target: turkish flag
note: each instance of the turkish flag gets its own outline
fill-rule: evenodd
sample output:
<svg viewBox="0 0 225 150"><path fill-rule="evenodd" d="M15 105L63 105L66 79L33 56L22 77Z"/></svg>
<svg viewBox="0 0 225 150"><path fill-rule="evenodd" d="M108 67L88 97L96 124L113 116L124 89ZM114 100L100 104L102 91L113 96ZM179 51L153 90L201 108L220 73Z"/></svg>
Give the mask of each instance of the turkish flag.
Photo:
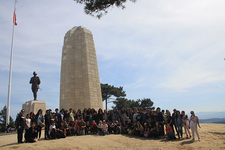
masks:
<svg viewBox="0 0 225 150"><path fill-rule="evenodd" d="M16 13L14 9L13 21L13 24L16 25L17 25L16 18Z"/></svg>

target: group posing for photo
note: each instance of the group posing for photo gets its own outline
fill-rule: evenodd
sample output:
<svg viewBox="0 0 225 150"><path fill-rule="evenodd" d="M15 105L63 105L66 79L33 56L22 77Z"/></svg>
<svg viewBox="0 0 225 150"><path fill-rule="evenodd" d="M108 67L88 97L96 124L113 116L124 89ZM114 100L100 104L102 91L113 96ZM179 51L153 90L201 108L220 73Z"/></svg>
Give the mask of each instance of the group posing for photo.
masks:
<svg viewBox="0 0 225 150"><path fill-rule="evenodd" d="M125 134L142 137L149 138L165 138L169 140L184 138L195 140L195 134L200 142L200 137L198 131L197 126L200 128L198 117L195 115L194 111L190 111L190 117L184 113L186 111L181 111L174 109L172 115L169 110L161 110L159 107L155 110L131 108L127 110L123 108L119 111L116 106L114 109L107 112L105 109L104 111L100 108L97 112L94 108L85 109L82 112L80 109L76 111L71 108L68 110L61 109L60 111L56 108L54 113L51 109L46 110L44 117L41 109L37 112L36 116L32 111L24 117L24 110L21 111L16 120L18 137L18 143L23 143L23 132L25 128L25 135L24 133L25 142L35 142L41 138L41 132L44 127L45 130L45 139L54 139L65 138L68 136L75 136L94 134L102 135L111 134ZM183 135L183 130L185 131L185 135ZM191 129L192 135L189 130L189 129Z"/></svg>

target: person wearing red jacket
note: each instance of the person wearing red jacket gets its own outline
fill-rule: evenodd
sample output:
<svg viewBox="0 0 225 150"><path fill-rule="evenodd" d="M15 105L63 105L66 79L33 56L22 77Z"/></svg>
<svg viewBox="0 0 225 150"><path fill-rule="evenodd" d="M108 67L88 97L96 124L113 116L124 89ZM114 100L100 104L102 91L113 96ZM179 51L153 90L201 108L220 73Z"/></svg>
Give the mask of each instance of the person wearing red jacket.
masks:
<svg viewBox="0 0 225 150"><path fill-rule="evenodd" d="M90 128L91 133L97 133L98 132L97 127L97 122L96 124L95 120L93 120Z"/></svg>

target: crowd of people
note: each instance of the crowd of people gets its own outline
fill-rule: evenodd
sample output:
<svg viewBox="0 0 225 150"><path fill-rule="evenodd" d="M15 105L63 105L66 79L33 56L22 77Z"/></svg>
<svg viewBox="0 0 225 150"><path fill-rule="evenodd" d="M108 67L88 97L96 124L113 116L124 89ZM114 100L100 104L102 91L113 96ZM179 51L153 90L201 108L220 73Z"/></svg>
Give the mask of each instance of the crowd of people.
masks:
<svg viewBox="0 0 225 150"><path fill-rule="evenodd" d="M162 110L158 107L156 110L144 109L123 109L119 110L116 108L110 111L102 110L101 108L97 111L92 108L87 109L85 108L82 112L80 109L76 111L71 108L68 110L61 109L60 111L56 108L54 113L51 109L46 110L44 117L42 114L42 109L39 110L36 115L32 111L23 118L24 112L22 109L20 115L16 118L17 125L18 139L18 143L23 143L23 131L25 128L25 133L24 137L26 142L35 142L41 138L41 131L44 127L45 132L44 139L49 139L64 138L68 136L76 136L92 134L104 135L109 134L125 134L149 138L165 138L168 140L184 138L191 138L195 141L195 133L199 141L200 137L197 128L197 124L200 128L198 118L192 110L190 118L185 112L174 109L172 115L169 110ZM185 132L185 135L183 135L183 128ZM189 130L191 127L192 135Z"/></svg>

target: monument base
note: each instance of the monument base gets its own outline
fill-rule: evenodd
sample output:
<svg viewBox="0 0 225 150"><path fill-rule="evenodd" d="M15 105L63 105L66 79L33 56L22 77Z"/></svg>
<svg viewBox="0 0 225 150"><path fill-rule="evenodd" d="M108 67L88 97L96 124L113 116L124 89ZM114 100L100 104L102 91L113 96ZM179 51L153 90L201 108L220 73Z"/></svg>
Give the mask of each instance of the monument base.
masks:
<svg viewBox="0 0 225 150"><path fill-rule="evenodd" d="M25 117L28 113L33 112L35 113L33 114L37 114L38 110L41 109L42 109L42 113L44 116L47 109L47 106L45 102L46 101L31 100L32 101L27 101L26 103L22 105L22 109L26 110L25 111L25 115L24 113Z"/></svg>

